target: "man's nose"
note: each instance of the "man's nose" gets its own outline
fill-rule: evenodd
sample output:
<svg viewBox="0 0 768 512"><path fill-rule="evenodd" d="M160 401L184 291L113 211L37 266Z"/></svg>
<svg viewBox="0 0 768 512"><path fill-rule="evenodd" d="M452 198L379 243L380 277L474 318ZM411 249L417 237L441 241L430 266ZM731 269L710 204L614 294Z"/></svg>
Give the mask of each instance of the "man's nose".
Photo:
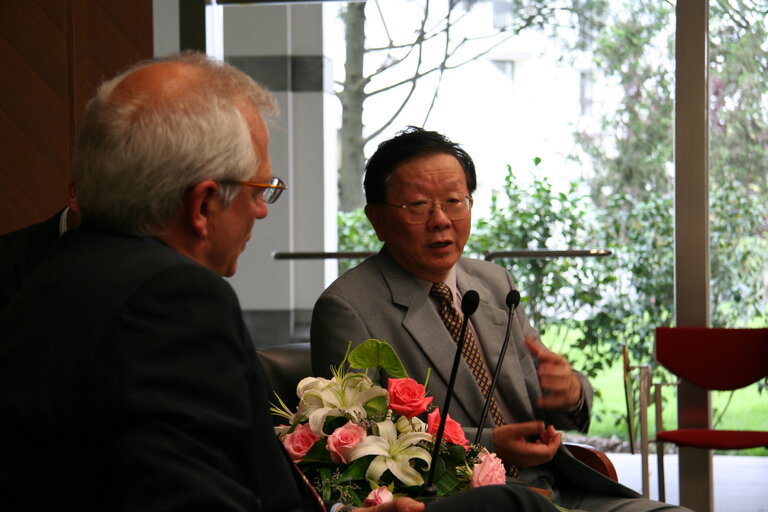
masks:
<svg viewBox="0 0 768 512"><path fill-rule="evenodd" d="M451 224L451 221L448 217L446 213L444 204L439 202L435 202L430 212L430 216L427 222L429 226L447 226Z"/></svg>
<svg viewBox="0 0 768 512"><path fill-rule="evenodd" d="M264 201L258 201L256 208L256 217L257 219L261 219L265 218L268 214L268 206L266 202Z"/></svg>

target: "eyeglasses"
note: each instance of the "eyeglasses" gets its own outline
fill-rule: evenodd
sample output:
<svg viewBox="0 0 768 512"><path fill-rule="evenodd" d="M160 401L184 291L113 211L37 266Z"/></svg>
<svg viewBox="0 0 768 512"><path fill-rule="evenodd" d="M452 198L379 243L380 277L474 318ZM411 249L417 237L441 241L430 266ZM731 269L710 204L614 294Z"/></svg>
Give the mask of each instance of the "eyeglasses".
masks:
<svg viewBox="0 0 768 512"><path fill-rule="evenodd" d="M271 204L277 201L283 190L287 190L287 186L280 178L274 177L267 183L259 183L251 181L237 181L231 180L221 181L222 184L247 186L261 189L259 192L262 199L267 203Z"/></svg>
<svg viewBox="0 0 768 512"><path fill-rule="evenodd" d="M460 220L465 218L470 212L473 202L472 198L468 196L457 195L448 197L442 201L435 201L431 199L423 199L411 201L401 205L390 203L384 203L387 205L402 209L408 214L405 218L406 222L413 224L422 224L427 222L431 216L436 205L440 205L442 210L450 220Z"/></svg>

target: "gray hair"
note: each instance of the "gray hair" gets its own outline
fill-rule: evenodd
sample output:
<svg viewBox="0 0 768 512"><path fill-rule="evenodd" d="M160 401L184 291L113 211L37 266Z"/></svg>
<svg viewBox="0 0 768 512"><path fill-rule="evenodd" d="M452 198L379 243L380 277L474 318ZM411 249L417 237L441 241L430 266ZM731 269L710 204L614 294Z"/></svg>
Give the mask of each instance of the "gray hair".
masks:
<svg viewBox="0 0 768 512"><path fill-rule="evenodd" d="M137 65L101 85L87 107L82 128L75 149L73 172L84 225L101 230L145 235L155 233L164 227L178 209L188 189L205 180L224 181L242 181L250 179L257 168L260 155L255 154L248 125L242 111L250 106L266 117L277 116L277 102L268 91L242 72L225 63L214 61L199 53L186 52ZM189 64L203 71L200 80L171 101L160 101L147 95L136 94L128 100L110 101L110 94L122 80L138 69L156 62L176 62ZM223 205L228 205L237 193L238 186L221 185Z"/></svg>

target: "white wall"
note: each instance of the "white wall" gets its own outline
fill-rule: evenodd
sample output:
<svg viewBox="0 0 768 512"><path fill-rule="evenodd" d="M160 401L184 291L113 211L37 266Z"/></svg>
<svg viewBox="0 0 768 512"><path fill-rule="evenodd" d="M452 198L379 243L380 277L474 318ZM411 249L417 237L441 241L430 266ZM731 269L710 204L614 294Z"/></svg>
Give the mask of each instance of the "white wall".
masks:
<svg viewBox="0 0 768 512"><path fill-rule="evenodd" d="M323 170L325 165L335 165L333 152L325 151L326 130L323 112L327 94L322 91L294 92L289 88L274 91L281 108L281 116L270 128L270 153L274 175L286 180L288 189L276 204L270 206L268 218L256 222L248 247L240 257L238 272L229 280L237 292L243 310L310 310L324 287L325 265L323 261L299 261L273 260L272 253L276 251L323 251L326 236L323 221L326 210L324 198L325 180ZM299 6L271 5L238 5L224 6L224 57L271 57L288 59L292 56L323 56L322 8L318 3ZM154 0L156 56L179 50L178 0ZM259 80L258 69L252 73ZM335 147L335 134L330 137Z"/></svg>
<svg viewBox="0 0 768 512"><path fill-rule="evenodd" d="M179 5L177 0L153 0L153 30L154 52L154 56L161 56L173 53L179 51Z"/></svg>

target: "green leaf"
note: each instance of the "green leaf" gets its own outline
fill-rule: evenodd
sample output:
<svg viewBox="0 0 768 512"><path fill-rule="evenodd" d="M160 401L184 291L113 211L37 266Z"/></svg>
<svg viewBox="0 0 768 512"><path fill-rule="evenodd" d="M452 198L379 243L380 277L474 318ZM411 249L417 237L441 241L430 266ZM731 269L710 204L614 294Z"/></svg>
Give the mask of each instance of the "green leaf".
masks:
<svg viewBox="0 0 768 512"><path fill-rule="evenodd" d="M341 427L345 425L350 421L347 417L343 416L328 416L325 421L323 428L324 432L332 432Z"/></svg>
<svg viewBox="0 0 768 512"><path fill-rule="evenodd" d="M364 503L364 498L361 497L358 493L354 492L350 492L349 495L350 497L353 501L352 505L356 507L363 507Z"/></svg>
<svg viewBox="0 0 768 512"><path fill-rule="evenodd" d="M386 397L382 396L378 396L373 398L364 404L364 408L369 417L382 417L386 414L388 407L388 401Z"/></svg>
<svg viewBox="0 0 768 512"><path fill-rule="evenodd" d="M326 481L330 478L332 473L331 468L327 467L323 467L319 469L319 473L321 481ZM322 491L322 498L326 501L330 501L332 489L331 486L323 486Z"/></svg>
<svg viewBox="0 0 768 512"><path fill-rule="evenodd" d="M344 482L365 479L365 474L367 469L370 464L372 457L362 457L351 463L351 464L341 475L337 482Z"/></svg>
<svg viewBox="0 0 768 512"><path fill-rule="evenodd" d="M375 368L384 370L391 376L397 378L407 378L407 373L399 357L391 346L386 342L374 339L369 339L359 345L350 352L348 360L350 367L356 369L368 369Z"/></svg>
<svg viewBox="0 0 768 512"><path fill-rule="evenodd" d="M463 464L466 456L466 451L463 446L450 443L446 444L448 455L443 457L446 463L453 466Z"/></svg>
<svg viewBox="0 0 768 512"><path fill-rule="evenodd" d="M369 339L360 344L351 351L348 358L348 362L352 368L359 369L364 369L375 368L379 366L379 349L378 347L379 341L375 339Z"/></svg>
<svg viewBox="0 0 768 512"><path fill-rule="evenodd" d="M327 441L325 438L316 442L310 449L300 462L300 464L309 463L333 463L330 454L326 448Z"/></svg>
<svg viewBox="0 0 768 512"><path fill-rule="evenodd" d="M453 469L447 469L440 474L439 478L436 478L434 483L440 496L445 496L453 493L452 491L460 484L460 480Z"/></svg>
<svg viewBox="0 0 768 512"><path fill-rule="evenodd" d="M397 378L407 378L408 376L406 371L399 357L394 350L388 343L380 342L379 349L380 367L391 376Z"/></svg>

